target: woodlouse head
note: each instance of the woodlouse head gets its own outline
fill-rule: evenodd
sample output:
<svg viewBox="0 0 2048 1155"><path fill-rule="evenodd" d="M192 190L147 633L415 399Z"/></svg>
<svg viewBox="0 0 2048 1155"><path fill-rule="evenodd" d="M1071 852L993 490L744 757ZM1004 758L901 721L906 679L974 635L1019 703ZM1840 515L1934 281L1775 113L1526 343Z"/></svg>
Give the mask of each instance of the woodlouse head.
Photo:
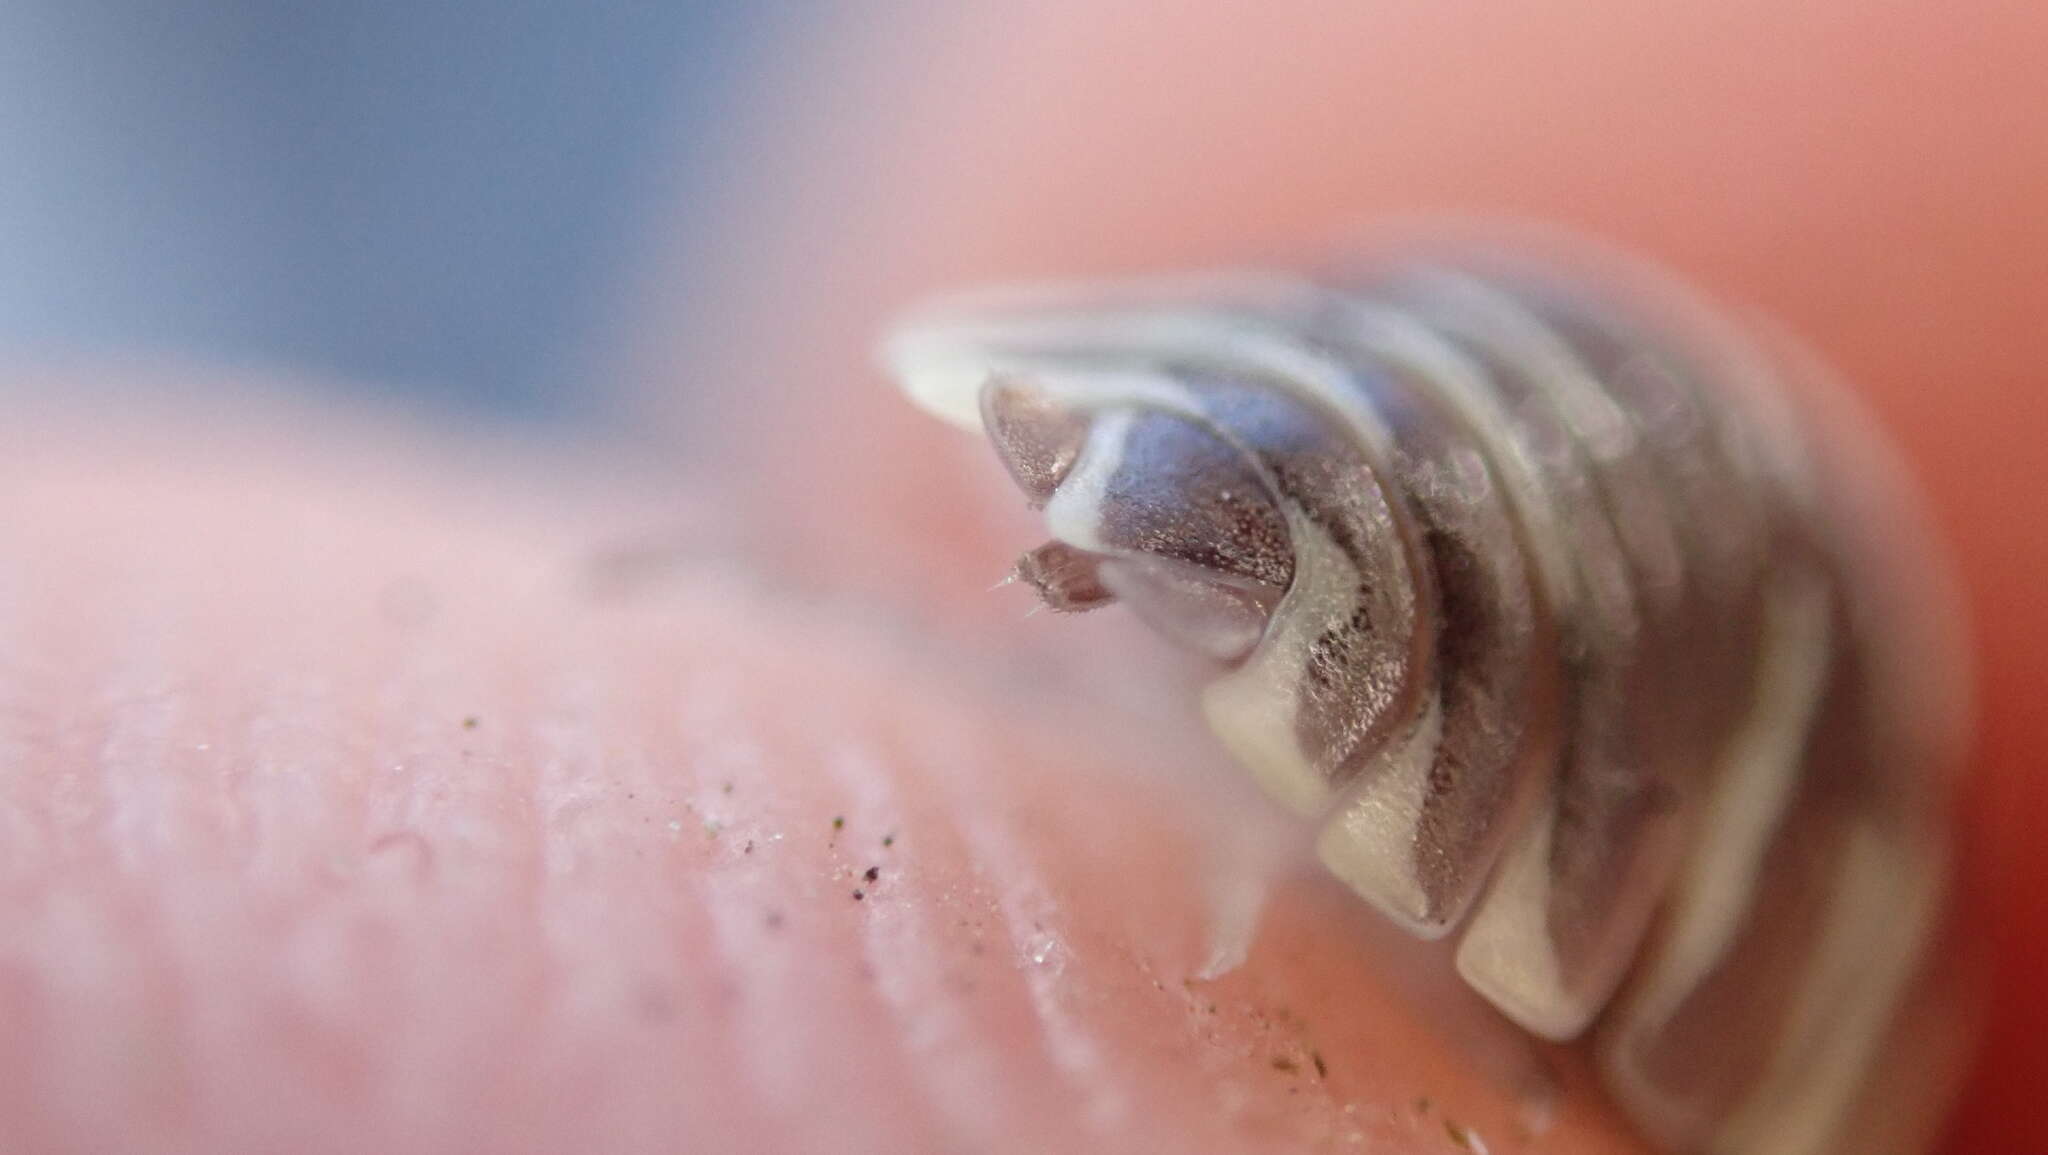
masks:
<svg viewBox="0 0 2048 1155"><path fill-rule="evenodd" d="M1225 667L1202 689L1202 713L1225 746L1291 810L1318 813L1412 705L1428 664L1424 574L1413 559L1414 536L1377 480L1381 467L1345 414L1341 365L1308 346L1282 320L1321 299L1299 283L1231 277L1187 284L1143 283L1103 295L1052 289L1033 294L986 294L901 325L884 350L884 361L913 400L936 415L985 436L1030 504L1042 510L1051 541L1025 554L1014 572L1056 610L1079 611L1121 602L1164 637Z"/></svg>
<svg viewBox="0 0 2048 1155"><path fill-rule="evenodd" d="M978 424L1028 503L1044 512L1052 540L1022 555L1014 571L1055 611L1079 612L1121 602L1172 641L1221 661L1235 661L1254 649L1294 573L1286 516L1253 455L1192 410L1138 386L1129 371L1100 365L1006 368L1001 356L991 356L974 391Z"/></svg>

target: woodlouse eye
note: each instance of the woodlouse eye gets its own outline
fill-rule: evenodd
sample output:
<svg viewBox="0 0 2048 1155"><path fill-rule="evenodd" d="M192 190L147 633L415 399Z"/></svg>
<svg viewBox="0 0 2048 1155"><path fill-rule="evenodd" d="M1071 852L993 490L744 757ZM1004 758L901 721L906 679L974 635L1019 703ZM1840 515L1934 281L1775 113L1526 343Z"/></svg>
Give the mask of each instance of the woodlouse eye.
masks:
<svg viewBox="0 0 2048 1155"><path fill-rule="evenodd" d="M996 376L981 391L981 406L984 428L1011 477L1035 507L1042 507L1072 468L1085 443L1089 423L1086 417L1044 391L1019 380Z"/></svg>

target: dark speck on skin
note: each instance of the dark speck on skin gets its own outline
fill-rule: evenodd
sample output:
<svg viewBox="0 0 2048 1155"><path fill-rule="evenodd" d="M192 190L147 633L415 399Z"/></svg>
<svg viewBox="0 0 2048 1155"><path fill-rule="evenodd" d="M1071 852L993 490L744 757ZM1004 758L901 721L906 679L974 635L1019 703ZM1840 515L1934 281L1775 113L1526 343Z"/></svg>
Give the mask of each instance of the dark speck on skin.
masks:
<svg viewBox="0 0 2048 1155"><path fill-rule="evenodd" d="M476 730L480 724L480 719L474 715L463 718L462 727L466 730Z"/></svg>
<svg viewBox="0 0 2048 1155"><path fill-rule="evenodd" d="M852 890L852 898L856 901L860 901L865 898L865 894L863 890L859 889Z"/></svg>
<svg viewBox="0 0 2048 1155"><path fill-rule="evenodd" d="M877 881L879 877L879 867L875 866L871 866L863 873L863 878L866 882L873 883Z"/></svg>
<svg viewBox="0 0 2048 1155"><path fill-rule="evenodd" d="M835 833L844 829L846 819L842 816L835 816L832 820L832 828Z"/></svg>
<svg viewBox="0 0 2048 1155"><path fill-rule="evenodd" d="M1444 1123L1445 1131L1450 1140L1462 1150L1473 1150L1472 1138L1469 1130L1456 1122L1446 1119Z"/></svg>
<svg viewBox="0 0 2048 1155"><path fill-rule="evenodd" d="M881 845L886 849L892 847L895 841L896 836L893 832L884 836L882 840Z"/></svg>
<svg viewBox="0 0 2048 1155"><path fill-rule="evenodd" d="M1275 1070L1287 1073L1294 1073L1298 1068L1296 1061L1288 1056L1283 1055L1272 1058L1271 1064Z"/></svg>
<svg viewBox="0 0 2048 1155"><path fill-rule="evenodd" d="M1327 1063L1319 1051L1311 1051L1310 1055L1313 1066L1319 1079L1326 1079L1328 1074Z"/></svg>

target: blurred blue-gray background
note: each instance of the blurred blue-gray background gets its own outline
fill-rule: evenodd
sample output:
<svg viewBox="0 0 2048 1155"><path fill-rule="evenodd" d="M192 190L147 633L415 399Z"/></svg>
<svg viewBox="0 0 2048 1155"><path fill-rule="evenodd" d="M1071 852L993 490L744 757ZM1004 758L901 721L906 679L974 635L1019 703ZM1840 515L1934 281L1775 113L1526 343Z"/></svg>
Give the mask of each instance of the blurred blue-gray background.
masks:
<svg viewBox="0 0 2048 1155"><path fill-rule="evenodd" d="M593 344L604 340L657 218L672 233L715 179L746 80L773 42L775 7L690 0L355 0L331 4L238 0L174 6L131 0L0 0L0 359L12 362L137 353L284 370L340 388L392 393L541 420L587 412Z"/></svg>

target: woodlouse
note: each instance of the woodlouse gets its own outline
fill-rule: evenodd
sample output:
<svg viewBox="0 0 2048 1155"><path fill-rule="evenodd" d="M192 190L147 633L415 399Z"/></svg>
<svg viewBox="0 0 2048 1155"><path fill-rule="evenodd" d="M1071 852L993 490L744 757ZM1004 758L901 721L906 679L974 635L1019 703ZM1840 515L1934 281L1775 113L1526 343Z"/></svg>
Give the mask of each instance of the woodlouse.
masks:
<svg viewBox="0 0 2048 1155"><path fill-rule="evenodd" d="M894 334L885 356L914 400L985 435L1052 535L1017 568L1055 610L1120 604L1220 668L1202 703L1216 734L1282 805L1313 819L1324 864L1391 919L1425 938L1458 933L1457 966L1468 982L1528 1031L1562 1041L1595 1025L1610 1087L1650 1134L1676 1146L1748 1151L1817 1149L1847 1112L1938 925L1946 888L1947 788L1959 736L1959 662L1932 547L1861 423L1789 344L1742 329L1651 274L1613 264L1575 275L1471 248L1353 263L1320 277L1249 275L991 295L926 312Z"/></svg>

